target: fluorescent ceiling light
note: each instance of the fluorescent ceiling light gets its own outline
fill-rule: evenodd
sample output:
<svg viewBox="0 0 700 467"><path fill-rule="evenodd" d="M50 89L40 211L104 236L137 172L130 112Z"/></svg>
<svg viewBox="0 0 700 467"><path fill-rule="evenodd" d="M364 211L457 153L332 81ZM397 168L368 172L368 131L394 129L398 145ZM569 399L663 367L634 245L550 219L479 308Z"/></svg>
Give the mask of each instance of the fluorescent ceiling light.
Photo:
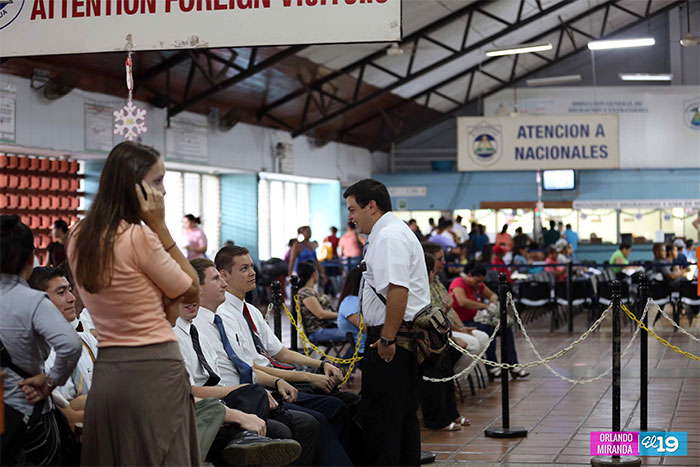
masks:
<svg viewBox="0 0 700 467"><path fill-rule="evenodd" d="M624 81L671 81L673 77L672 73L651 74L645 73L620 73L619 78Z"/></svg>
<svg viewBox="0 0 700 467"><path fill-rule="evenodd" d="M527 86L544 86L561 84L577 82L580 82L582 79L581 75L577 74L575 75L567 75L550 77L542 78L530 79L526 80Z"/></svg>
<svg viewBox="0 0 700 467"><path fill-rule="evenodd" d="M598 50L609 49L624 48L648 46L652 46L656 43L654 38L640 38L636 39L607 40L601 41L593 41L588 43L588 48L591 50Z"/></svg>
<svg viewBox="0 0 700 467"><path fill-rule="evenodd" d="M551 50L553 45L550 43L546 43L544 44L525 44L512 46L494 50L488 51L487 50L486 55L490 57L508 55L526 53Z"/></svg>

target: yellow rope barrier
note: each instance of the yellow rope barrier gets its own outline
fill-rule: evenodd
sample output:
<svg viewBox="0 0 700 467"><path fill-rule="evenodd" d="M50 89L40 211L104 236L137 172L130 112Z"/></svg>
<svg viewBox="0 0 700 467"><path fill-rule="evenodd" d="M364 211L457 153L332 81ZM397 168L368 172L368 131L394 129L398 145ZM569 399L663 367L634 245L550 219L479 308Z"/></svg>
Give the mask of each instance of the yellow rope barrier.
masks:
<svg viewBox="0 0 700 467"><path fill-rule="evenodd" d="M292 325L296 328L297 332L301 339L306 356L311 356L307 346L331 362L338 364L349 364L349 367L342 382L338 386L344 385L348 380L354 369L355 364L364 357L358 356L364 326L364 322L361 313L359 321L359 331L357 335L353 357L346 359L328 355L311 342L304 332L302 324L301 308L299 298L296 294L294 298L297 317L296 320L285 304L283 302L283 308L289 319Z"/></svg>
<svg viewBox="0 0 700 467"><path fill-rule="evenodd" d="M640 327L657 340L662 344L675 352L679 353L688 358L696 361L700 361L700 357L684 351L677 347L672 345L667 341L659 336L640 321L636 317L624 304L621 304L621 308L631 320L632 320Z"/></svg>

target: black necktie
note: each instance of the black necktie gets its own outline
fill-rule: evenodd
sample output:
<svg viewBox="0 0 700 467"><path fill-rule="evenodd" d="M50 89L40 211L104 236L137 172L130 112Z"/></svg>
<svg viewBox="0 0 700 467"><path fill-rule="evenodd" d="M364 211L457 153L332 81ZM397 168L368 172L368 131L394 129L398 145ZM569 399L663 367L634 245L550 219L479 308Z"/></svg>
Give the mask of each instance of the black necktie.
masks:
<svg viewBox="0 0 700 467"><path fill-rule="evenodd" d="M205 358L199 341L198 332L195 326L191 323L190 330L190 335L192 340L193 348L197 356L199 362L202 366L209 376L208 380L206 381L205 386L217 386L221 379L212 369L207 362Z"/></svg>

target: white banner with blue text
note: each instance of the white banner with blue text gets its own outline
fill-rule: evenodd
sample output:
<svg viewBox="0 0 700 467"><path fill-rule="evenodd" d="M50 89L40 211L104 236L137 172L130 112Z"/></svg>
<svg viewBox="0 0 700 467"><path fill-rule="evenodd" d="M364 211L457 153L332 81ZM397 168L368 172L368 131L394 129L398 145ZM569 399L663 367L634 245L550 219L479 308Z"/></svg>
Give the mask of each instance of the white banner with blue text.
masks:
<svg viewBox="0 0 700 467"><path fill-rule="evenodd" d="M564 169L606 169L619 167L619 152L618 119L617 115L601 114L580 116L527 116L505 117L461 117L457 119L458 145L458 171L506 171Z"/></svg>
<svg viewBox="0 0 700 467"><path fill-rule="evenodd" d="M105 52L124 50L151 50L253 46L280 46L300 44L401 41L401 0L54 0L0 0L0 56L5 57L54 54Z"/></svg>

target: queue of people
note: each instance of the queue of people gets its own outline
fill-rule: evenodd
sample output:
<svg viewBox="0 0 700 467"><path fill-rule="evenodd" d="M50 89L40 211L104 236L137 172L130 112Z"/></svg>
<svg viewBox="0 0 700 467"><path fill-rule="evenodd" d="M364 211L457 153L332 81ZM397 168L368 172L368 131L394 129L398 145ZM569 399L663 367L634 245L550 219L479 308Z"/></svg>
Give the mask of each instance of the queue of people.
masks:
<svg viewBox="0 0 700 467"><path fill-rule="evenodd" d="M287 349L273 332L263 314L247 297L257 286L255 265L247 248L230 243L207 259L207 241L196 216L184 216L185 256L164 221L164 162L155 149L126 141L116 146L107 158L96 195L85 218L70 229L56 222L56 243L47 266L34 267L34 234L15 216L1 215L0 287L4 305L0 333L6 377L4 387L5 431L2 435L2 463L48 465L201 465L204 461L219 465L418 465L420 461L419 406L427 429L453 432L471 424L467 413L459 413L453 383L429 383L421 377L450 378L473 363L464 353L448 346L435 366L420 365L414 341L416 316L434 307L443 310L455 344L472 353L485 353L488 360L498 361L495 336L506 340L508 352L499 359L515 367L509 372L514 379L528 378L528 372L520 367L511 325L494 335L499 298L486 284L490 273L509 273L532 262L529 239L519 228L511 238L505 225L493 247L477 223L469 235L450 220L440 219L429 237L394 215L387 187L374 179L361 180L344 191L349 213L348 233L337 238L337 229L324 239L336 256L347 258L350 264L337 301L319 291L320 282L328 282L308 226L299 227L298 238L289 243L288 273L300 278L299 300L304 328L311 341L360 341L362 383L360 395L338 389L345 376L343 367ZM574 260L576 238L569 225L548 247L542 266L558 280L567 279L560 263ZM686 271L689 253L679 251L680 244L654 246L654 273L673 281ZM630 246L623 243L609 261L614 268L627 268ZM488 379L497 380L502 370L491 367ZM479 255L471 255L474 245L483 244ZM349 344L345 357L352 355L355 346Z"/></svg>

